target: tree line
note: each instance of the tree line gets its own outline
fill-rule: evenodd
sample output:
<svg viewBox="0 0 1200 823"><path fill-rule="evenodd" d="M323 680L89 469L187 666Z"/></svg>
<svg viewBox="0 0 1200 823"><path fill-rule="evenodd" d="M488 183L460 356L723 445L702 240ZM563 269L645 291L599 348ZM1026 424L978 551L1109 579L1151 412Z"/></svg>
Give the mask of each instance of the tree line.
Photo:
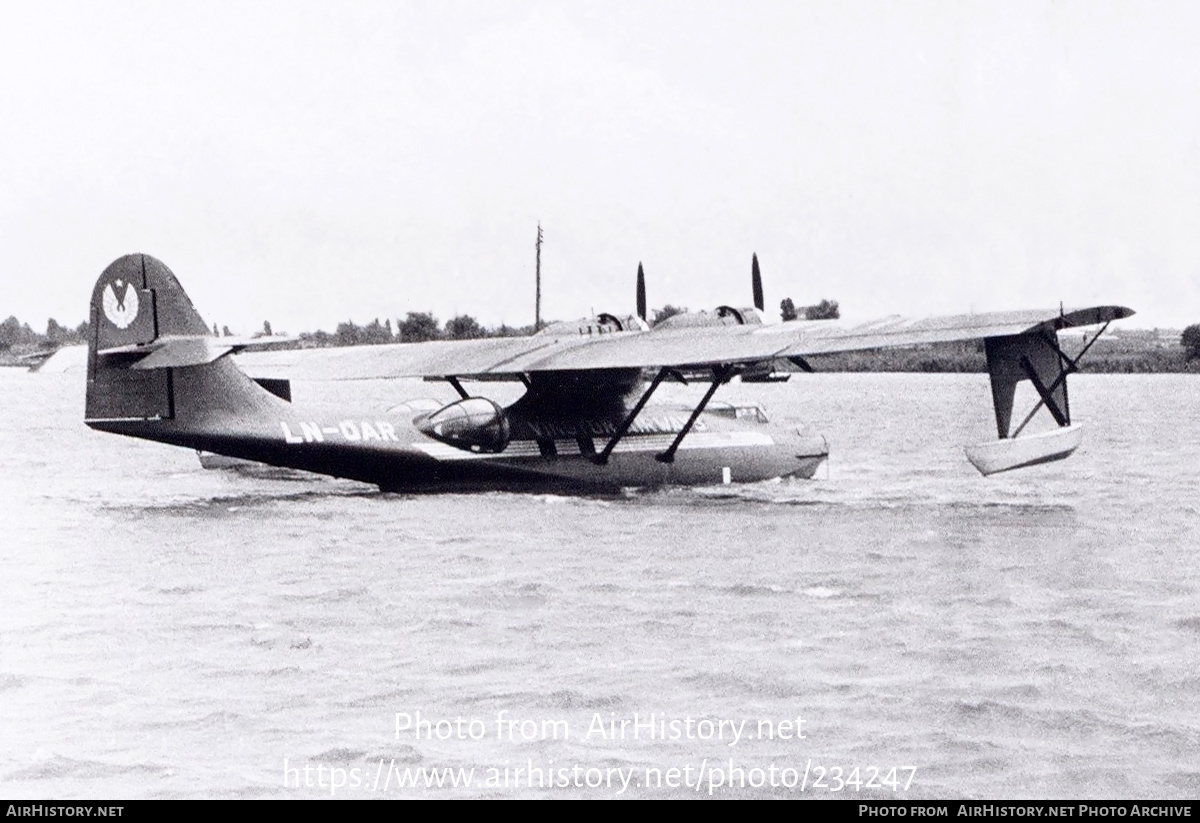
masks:
<svg viewBox="0 0 1200 823"><path fill-rule="evenodd" d="M324 331L304 332L299 335L300 345L306 347L333 347L416 342L526 336L535 332L532 325L515 327L504 324L488 329L470 315L457 315L443 324L430 312L409 312L403 320L398 318L394 328L390 317L382 322L377 318L363 326L351 321L339 323L333 332ZM263 335L270 336L271 329L269 322L264 324Z"/></svg>
<svg viewBox="0 0 1200 823"><path fill-rule="evenodd" d="M817 320L840 319L840 312L838 301L833 301L823 298L818 304L797 308L790 298L786 298L780 303L781 313L781 319L785 322L796 320Z"/></svg>
<svg viewBox="0 0 1200 823"><path fill-rule="evenodd" d="M0 351L11 351L15 349L31 350L57 348L61 346L83 343L87 341L89 324L85 321L74 328L62 326L53 318L48 319L46 333L38 333L31 328L28 323L23 323L14 316L9 316L0 326Z"/></svg>

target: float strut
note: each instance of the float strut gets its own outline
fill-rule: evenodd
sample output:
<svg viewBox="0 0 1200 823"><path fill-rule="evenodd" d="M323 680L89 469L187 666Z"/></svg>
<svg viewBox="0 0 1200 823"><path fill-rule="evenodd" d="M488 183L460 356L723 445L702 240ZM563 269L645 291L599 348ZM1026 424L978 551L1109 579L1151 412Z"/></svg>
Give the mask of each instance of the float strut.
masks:
<svg viewBox="0 0 1200 823"><path fill-rule="evenodd" d="M733 375L736 368L732 365L713 367L713 380L712 384L702 399L672 443L665 452L656 455L656 460L665 463L672 463L677 449L684 438L688 433L718 388L729 380Z"/></svg>
<svg viewBox="0 0 1200 823"><path fill-rule="evenodd" d="M1048 389L1042 382L1034 366L1027 356L1021 356L1021 364L1026 374L1041 398L1039 406L1044 404L1060 427L1069 425L1069 420L1063 411L1054 400L1052 393L1053 389ZM1063 376L1067 373L1065 369L1061 369L1058 378L1051 384L1056 388L1062 381Z"/></svg>
<svg viewBox="0 0 1200 823"><path fill-rule="evenodd" d="M1065 363L1059 375L1048 388L1044 388L1027 358L1022 358L1022 365L1041 398L1010 437L1016 438L1041 407L1046 405L1060 426L1069 424L1069 410L1064 414L1058 410L1052 399L1054 392L1070 373L1078 371L1078 363L1109 326L1110 320L1089 340L1074 359L1069 357L1052 341L1048 340Z"/></svg>
<svg viewBox="0 0 1200 823"><path fill-rule="evenodd" d="M657 388L666 377L673 374L678 375L677 371L668 367L662 367L652 381L649 387L619 426L617 430L601 452L592 456L591 460L597 465L606 465L609 457L618 442L625 434Z"/></svg>

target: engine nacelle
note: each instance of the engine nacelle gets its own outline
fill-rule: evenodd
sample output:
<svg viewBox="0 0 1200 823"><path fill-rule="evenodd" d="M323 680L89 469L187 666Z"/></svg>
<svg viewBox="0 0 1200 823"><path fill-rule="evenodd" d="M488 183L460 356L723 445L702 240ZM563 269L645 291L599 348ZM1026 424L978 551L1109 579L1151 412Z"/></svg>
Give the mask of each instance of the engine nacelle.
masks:
<svg viewBox="0 0 1200 823"><path fill-rule="evenodd" d="M489 398L471 397L447 405L433 412L416 417L413 421L414 426L422 433L434 439L463 450L478 453L499 453L504 451L510 441L510 425L503 409Z"/></svg>
<svg viewBox="0 0 1200 823"><path fill-rule="evenodd" d="M737 308L729 306L720 306L712 312L705 311L693 312L685 312L668 317L657 324L655 328L676 328L710 326L741 325L762 325L762 319L758 311L751 307Z"/></svg>
<svg viewBox="0 0 1200 823"><path fill-rule="evenodd" d="M620 317L607 313L601 313L595 317L582 319L574 321L563 321L550 324L538 332L539 335L557 336L572 335L593 335L614 333L628 331L647 331L649 327L645 322L636 316Z"/></svg>

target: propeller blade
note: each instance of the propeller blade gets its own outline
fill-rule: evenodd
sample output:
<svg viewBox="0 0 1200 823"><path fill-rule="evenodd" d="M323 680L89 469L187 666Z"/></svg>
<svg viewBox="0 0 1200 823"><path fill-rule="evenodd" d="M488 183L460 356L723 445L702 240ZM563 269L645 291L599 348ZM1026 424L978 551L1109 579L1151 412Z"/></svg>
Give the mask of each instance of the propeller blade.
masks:
<svg viewBox="0 0 1200 823"><path fill-rule="evenodd" d="M646 299L645 278L643 268L640 261L637 274L636 294L637 316L645 322L647 311Z"/></svg>
<svg viewBox="0 0 1200 823"><path fill-rule="evenodd" d="M761 276L756 253L752 254L752 281L753 303L754 307L760 312L764 310L764 300Z"/></svg>

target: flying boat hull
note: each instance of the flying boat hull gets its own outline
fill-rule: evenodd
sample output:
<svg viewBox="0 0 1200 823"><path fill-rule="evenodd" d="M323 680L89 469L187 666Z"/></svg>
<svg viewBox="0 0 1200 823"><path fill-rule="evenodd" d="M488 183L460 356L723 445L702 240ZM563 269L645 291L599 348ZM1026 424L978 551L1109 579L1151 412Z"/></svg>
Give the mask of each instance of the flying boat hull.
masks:
<svg viewBox="0 0 1200 823"><path fill-rule="evenodd" d="M331 420L292 407L274 423L250 430L214 432L223 425L217 420L92 423L97 428L201 449L201 463L207 468L236 468L262 464L303 470L375 484L384 490L405 492L528 489L558 491L607 492L623 488L752 482L784 477L810 479L829 454L826 438L754 418L731 419L725 414L703 414L669 463L659 459L687 422L678 409L656 409L646 418L654 423L622 438L602 466L595 461L615 423L591 420L585 425L546 424L520 427L552 436L510 440L501 452L468 451L424 436L410 413L403 410Z"/></svg>

